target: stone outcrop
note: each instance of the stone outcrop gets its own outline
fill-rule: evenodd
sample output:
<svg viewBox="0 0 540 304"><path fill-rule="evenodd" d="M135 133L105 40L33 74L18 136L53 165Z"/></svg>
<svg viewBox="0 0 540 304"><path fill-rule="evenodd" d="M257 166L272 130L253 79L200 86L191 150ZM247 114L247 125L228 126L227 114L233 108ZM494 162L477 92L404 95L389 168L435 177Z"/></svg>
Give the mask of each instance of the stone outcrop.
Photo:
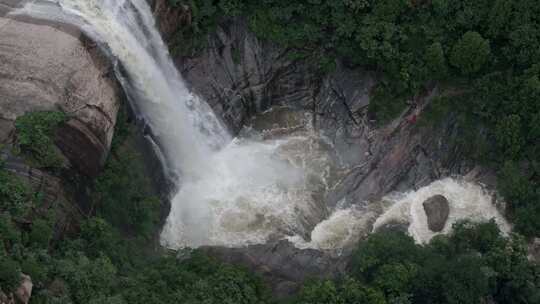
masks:
<svg viewBox="0 0 540 304"><path fill-rule="evenodd" d="M449 215L449 203L447 199L441 195L436 195L429 198L423 202L423 207L425 212L427 216L427 221L428 227L431 231L435 232L439 232L443 230Z"/></svg>
<svg viewBox="0 0 540 304"><path fill-rule="evenodd" d="M70 119L60 130L57 135L56 142L73 167L85 175L95 176L106 159L112 138L118 109L120 92L109 63L94 44L88 41L80 31L63 25L42 22L26 18L11 19L5 15L9 8L15 6L16 1L0 0L0 66L0 143L8 143L13 140L13 122L19 116L29 111L50 110L59 110L67 113Z"/></svg>

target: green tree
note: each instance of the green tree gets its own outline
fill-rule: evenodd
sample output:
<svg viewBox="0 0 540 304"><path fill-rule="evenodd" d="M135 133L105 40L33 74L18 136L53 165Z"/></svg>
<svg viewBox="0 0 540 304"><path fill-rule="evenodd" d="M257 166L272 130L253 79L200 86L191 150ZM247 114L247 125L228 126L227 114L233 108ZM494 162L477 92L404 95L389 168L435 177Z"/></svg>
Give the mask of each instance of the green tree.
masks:
<svg viewBox="0 0 540 304"><path fill-rule="evenodd" d="M4 288L4 292L5 291L9 292L14 290L19 284L21 280L21 275L20 268L17 262L12 259L5 257L0 257L0 287Z"/></svg>
<svg viewBox="0 0 540 304"><path fill-rule="evenodd" d="M0 167L0 212L8 212L12 215L18 217L24 216L29 210L32 204L32 199L31 192L25 184L17 177Z"/></svg>
<svg viewBox="0 0 540 304"><path fill-rule="evenodd" d="M54 144L53 136L56 129L60 124L66 121L67 117L64 113L55 111L44 111L40 112L31 112L17 118L15 125L17 132L17 142L20 149L36 166L44 168L56 167L61 165L62 159Z"/></svg>
<svg viewBox="0 0 540 304"><path fill-rule="evenodd" d="M518 159L523 146L525 138L522 135L521 129L522 127L521 117L515 114L511 114L499 120L496 127L495 134L497 142L500 148L504 152L508 159Z"/></svg>
<svg viewBox="0 0 540 304"><path fill-rule="evenodd" d="M436 79L442 79L447 76L448 72L447 62L445 57L443 48L441 43L437 42L429 46L426 51L426 62L428 69L431 74L430 76Z"/></svg>
<svg viewBox="0 0 540 304"><path fill-rule="evenodd" d="M483 38L478 32L468 31L462 37L453 47L450 58L452 65L460 69L461 73L465 75L470 75L479 71L488 61L491 51L489 41Z"/></svg>

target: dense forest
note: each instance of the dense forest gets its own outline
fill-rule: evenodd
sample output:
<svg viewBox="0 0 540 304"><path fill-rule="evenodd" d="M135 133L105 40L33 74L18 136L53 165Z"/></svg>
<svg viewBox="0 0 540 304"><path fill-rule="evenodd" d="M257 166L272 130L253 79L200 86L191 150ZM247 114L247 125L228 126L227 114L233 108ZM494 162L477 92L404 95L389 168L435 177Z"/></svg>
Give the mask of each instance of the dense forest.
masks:
<svg viewBox="0 0 540 304"><path fill-rule="evenodd" d="M368 304L447 303L540 303L540 267L527 260L526 244L531 238L540 236L540 2L532 0L416 0L310 0L296 1L274 0L169 0L170 6L189 5L193 15L192 25L178 30L171 44L173 53L189 56L205 47L206 38L220 22L241 17L258 36L288 49L291 60L306 62L322 75L332 71L338 59L351 68L358 67L379 72L383 79L371 95L370 114L379 126L391 120L407 107L407 102L435 85L440 87L442 96L432 101L423 118L424 124L434 128L443 115L455 115L459 119L471 159L497 170L499 190L508 203L507 216L515 226L515 234L503 236L494 222L478 224L458 222L450 235L436 237L427 245L416 245L412 238L400 232L384 231L374 233L357 245L347 269L347 275L335 280L313 280L306 282L300 292L286 303L364 303ZM144 158L133 150L134 127L124 111L119 117L111 153L104 170L95 181L88 182L72 176L73 194L86 182L88 200L83 211L66 200L43 205L43 193L35 192L0 163L0 284L6 293L19 286L21 272L30 275L35 285L31 303L119 304L124 303L276 303L261 278L240 267L224 264L197 251L171 252L154 247L160 216L160 200L143 168ZM60 112L34 112L21 117L16 121L17 145L13 152L35 167L60 175L62 161L52 139L55 128L67 118Z"/></svg>

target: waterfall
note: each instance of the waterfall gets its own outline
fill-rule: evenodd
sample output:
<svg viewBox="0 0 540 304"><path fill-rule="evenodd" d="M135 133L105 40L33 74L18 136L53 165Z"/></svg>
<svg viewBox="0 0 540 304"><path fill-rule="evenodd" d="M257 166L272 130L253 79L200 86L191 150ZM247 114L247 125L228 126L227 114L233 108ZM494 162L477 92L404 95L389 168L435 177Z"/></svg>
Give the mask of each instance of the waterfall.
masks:
<svg viewBox="0 0 540 304"><path fill-rule="evenodd" d="M241 138L233 139L205 101L190 92L176 68L158 31L150 7L145 0L36 0L26 2L24 6L12 14L27 15L36 18L74 25L82 30L102 47L116 63L117 75L138 117L148 125L163 154L163 165L170 177L179 180L179 190L171 198L171 211L161 235L161 243L169 248L194 247L206 245L240 246L265 242L272 238L280 238L293 235L308 235L313 226L326 215L325 207L317 205L314 196L322 190L327 169L325 156L317 152L318 146L313 136L292 136L283 139L263 140Z"/></svg>
<svg viewBox="0 0 540 304"><path fill-rule="evenodd" d="M444 230L449 232L452 223L459 219L470 217L477 220L495 218L504 231L511 229L491 203L491 196L476 185L449 179L438 181L419 190L387 197L386 201L392 202L391 206L384 214L376 208L359 210L355 207L330 209L324 205L324 196L336 183L334 164L319 136L312 130L271 140L263 140L255 135L233 139L205 101L191 93L177 70L157 29L147 0L34 0L12 13L74 25L82 30L102 47L115 63L117 75L139 119L149 126L154 141L162 153L162 162L168 176L178 182L179 188L171 198L171 211L161 234L162 245L173 249L214 245L234 247L264 243L270 240L287 238L300 248L337 249L351 246L372 229L374 221L375 229L393 220L407 223L410 233L419 242L427 242L434 234L427 230L426 218L421 206L424 199L436 193L447 197L450 203L450 218ZM372 206L380 206L380 202L372 202Z"/></svg>
<svg viewBox="0 0 540 304"><path fill-rule="evenodd" d="M230 141L230 135L207 104L189 91L169 55L167 49L156 28L150 7L145 0L37 0L25 4L16 14L25 14L37 18L75 25L103 47L118 63L117 74L132 105L138 115L150 128L156 140L165 152L165 167L170 175L196 176L207 163L206 158L212 151L220 148Z"/></svg>

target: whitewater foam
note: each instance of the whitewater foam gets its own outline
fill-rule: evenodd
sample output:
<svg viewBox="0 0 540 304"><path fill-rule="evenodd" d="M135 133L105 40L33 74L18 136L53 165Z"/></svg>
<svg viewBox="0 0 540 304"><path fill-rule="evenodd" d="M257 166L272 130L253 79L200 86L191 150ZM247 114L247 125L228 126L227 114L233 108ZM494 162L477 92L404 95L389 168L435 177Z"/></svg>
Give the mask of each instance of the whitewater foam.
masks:
<svg viewBox="0 0 540 304"><path fill-rule="evenodd" d="M460 179L446 178L434 182L427 186L414 191L403 193L399 193L387 196L384 200L391 203L391 207L378 218L374 225L374 231L387 224L393 222L408 224L408 233L419 243L426 243L437 234L450 232L453 224L459 220L463 220L467 219L476 222L483 222L494 219L503 233L507 233L512 229L493 203L493 196L480 185L475 183L467 182ZM438 233L433 232L428 228L427 217L423 207L423 202L429 198L438 194L442 195L448 199L450 212L448 219L442 232Z"/></svg>

